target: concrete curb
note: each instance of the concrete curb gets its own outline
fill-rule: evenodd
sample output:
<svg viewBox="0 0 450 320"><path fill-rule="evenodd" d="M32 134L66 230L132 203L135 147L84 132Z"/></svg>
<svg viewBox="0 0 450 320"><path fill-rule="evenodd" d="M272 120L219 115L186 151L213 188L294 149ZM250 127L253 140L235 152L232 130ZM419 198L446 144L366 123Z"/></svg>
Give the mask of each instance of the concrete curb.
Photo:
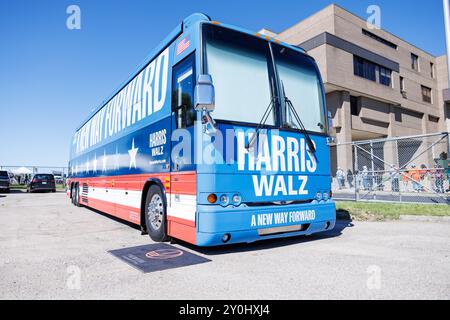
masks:
<svg viewBox="0 0 450 320"><path fill-rule="evenodd" d="M450 217L448 216L432 216L414 215L400 215L399 219L405 221L413 221L432 222L441 222L450 223Z"/></svg>

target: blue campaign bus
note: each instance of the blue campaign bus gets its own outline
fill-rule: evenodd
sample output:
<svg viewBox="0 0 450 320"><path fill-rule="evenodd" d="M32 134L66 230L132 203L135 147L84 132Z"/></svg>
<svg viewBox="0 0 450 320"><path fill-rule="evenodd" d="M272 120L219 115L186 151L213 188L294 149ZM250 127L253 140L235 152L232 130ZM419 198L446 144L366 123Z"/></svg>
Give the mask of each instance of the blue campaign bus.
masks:
<svg viewBox="0 0 450 320"><path fill-rule="evenodd" d="M78 127L72 139L69 166L68 195L74 205L90 207L138 225L156 242L174 238L200 246L210 246L316 233L334 228L336 213L332 196L326 110L323 84L316 62L301 49L264 35L214 21L205 15L196 13L184 19L148 57L141 67Z"/></svg>

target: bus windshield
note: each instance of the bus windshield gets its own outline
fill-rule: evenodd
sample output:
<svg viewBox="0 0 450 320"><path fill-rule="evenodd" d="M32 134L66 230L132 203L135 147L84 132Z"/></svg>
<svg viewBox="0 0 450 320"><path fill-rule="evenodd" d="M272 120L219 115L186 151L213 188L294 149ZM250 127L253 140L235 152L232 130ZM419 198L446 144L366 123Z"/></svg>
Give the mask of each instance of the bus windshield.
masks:
<svg viewBox="0 0 450 320"><path fill-rule="evenodd" d="M269 56L267 42L239 32L212 25L205 25L204 32L205 68L212 77L215 88L215 102L214 119L254 123L259 123L271 99L271 92L269 70L268 66ZM275 117L273 113L265 122L269 125L275 125Z"/></svg>
<svg viewBox="0 0 450 320"><path fill-rule="evenodd" d="M279 77L282 84L284 93L291 102L297 113L300 117L307 131L324 132L326 129L325 112L324 108L321 82L318 73L317 69L312 60L312 59L297 51L276 44L272 44L275 62ZM285 110L283 123L289 127L298 128L299 126L292 111L285 104L284 109Z"/></svg>
<svg viewBox="0 0 450 320"><path fill-rule="evenodd" d="M273 76L272 62L268 43L266 40L218 26L206 24L203 31L204 47L204 71L212 76L215 89L215 109L213 115L215 119L258 124L271 101L275 85L279 88L284 87L286 96L290 99L306 130L314 132L325 132L325 113L320 78L316 67L312 59L301 53L274 43L272 45L276 68L281 84L275 84L277 77ZM287 111L283 113L274 108L265 124L298 129L299 125L295 120L291 110L282 103L282 107ZM282 114L282 124L277 122L277 114Z"/></svg>

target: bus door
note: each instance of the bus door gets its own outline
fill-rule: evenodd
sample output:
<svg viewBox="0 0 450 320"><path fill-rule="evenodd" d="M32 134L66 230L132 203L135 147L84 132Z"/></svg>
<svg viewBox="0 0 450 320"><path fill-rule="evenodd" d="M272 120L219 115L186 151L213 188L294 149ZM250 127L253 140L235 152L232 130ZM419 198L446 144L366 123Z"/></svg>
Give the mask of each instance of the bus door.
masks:
<svg viewBox="0 0 450 320"><path fill-rule="evenodd" d="M194 123L196 119L196 112L193 107L194 102L195 74L195 53L193 53L173 67L172 92L172 115L171 120L172 133L178 129L180 134L175 134L176 139L171 139L171 152L172 150L171 162L170 196L167 194L168 206L168 228L169 235L180 237L189 242L195 241L196 186L196 178L194 160ZM181 148L176 147L183 139L188 139L182 144L190 147L186 149L184 148L179 152L175 152Z"/></svg>
<svg viewBox="0 0 450 320"><path fill-rule="evenodd" d="M193 53L175 66L173 67L172 96L172 132L178 129L182 129L184 132L189 131L190 137L191 150L182 150L183 152L176 153L171 161L171 172L178 172L193 171L195 167L193 165L193 138L194 122L196 119L196 113L193 107L194 99L195 75L194 63L195 55ZM180 132L180 138L175 141L171 141L171 149L183 139L185 138L185 133Z"/></svg>

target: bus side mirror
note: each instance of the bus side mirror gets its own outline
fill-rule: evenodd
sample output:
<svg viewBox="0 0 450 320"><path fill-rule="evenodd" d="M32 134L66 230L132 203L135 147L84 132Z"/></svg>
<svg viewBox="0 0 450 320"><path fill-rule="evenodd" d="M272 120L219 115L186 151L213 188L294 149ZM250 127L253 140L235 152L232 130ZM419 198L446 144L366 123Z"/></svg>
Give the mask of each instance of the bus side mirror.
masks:
<svg viewBox="0 0 450 320"><path fill-rule="evenodd" d="M215 94L211 76L207 74L201 74L198 78L194 93L194 100L195 110L200 111L207 111L209 112L214 110L215 106Z"/></svg>

